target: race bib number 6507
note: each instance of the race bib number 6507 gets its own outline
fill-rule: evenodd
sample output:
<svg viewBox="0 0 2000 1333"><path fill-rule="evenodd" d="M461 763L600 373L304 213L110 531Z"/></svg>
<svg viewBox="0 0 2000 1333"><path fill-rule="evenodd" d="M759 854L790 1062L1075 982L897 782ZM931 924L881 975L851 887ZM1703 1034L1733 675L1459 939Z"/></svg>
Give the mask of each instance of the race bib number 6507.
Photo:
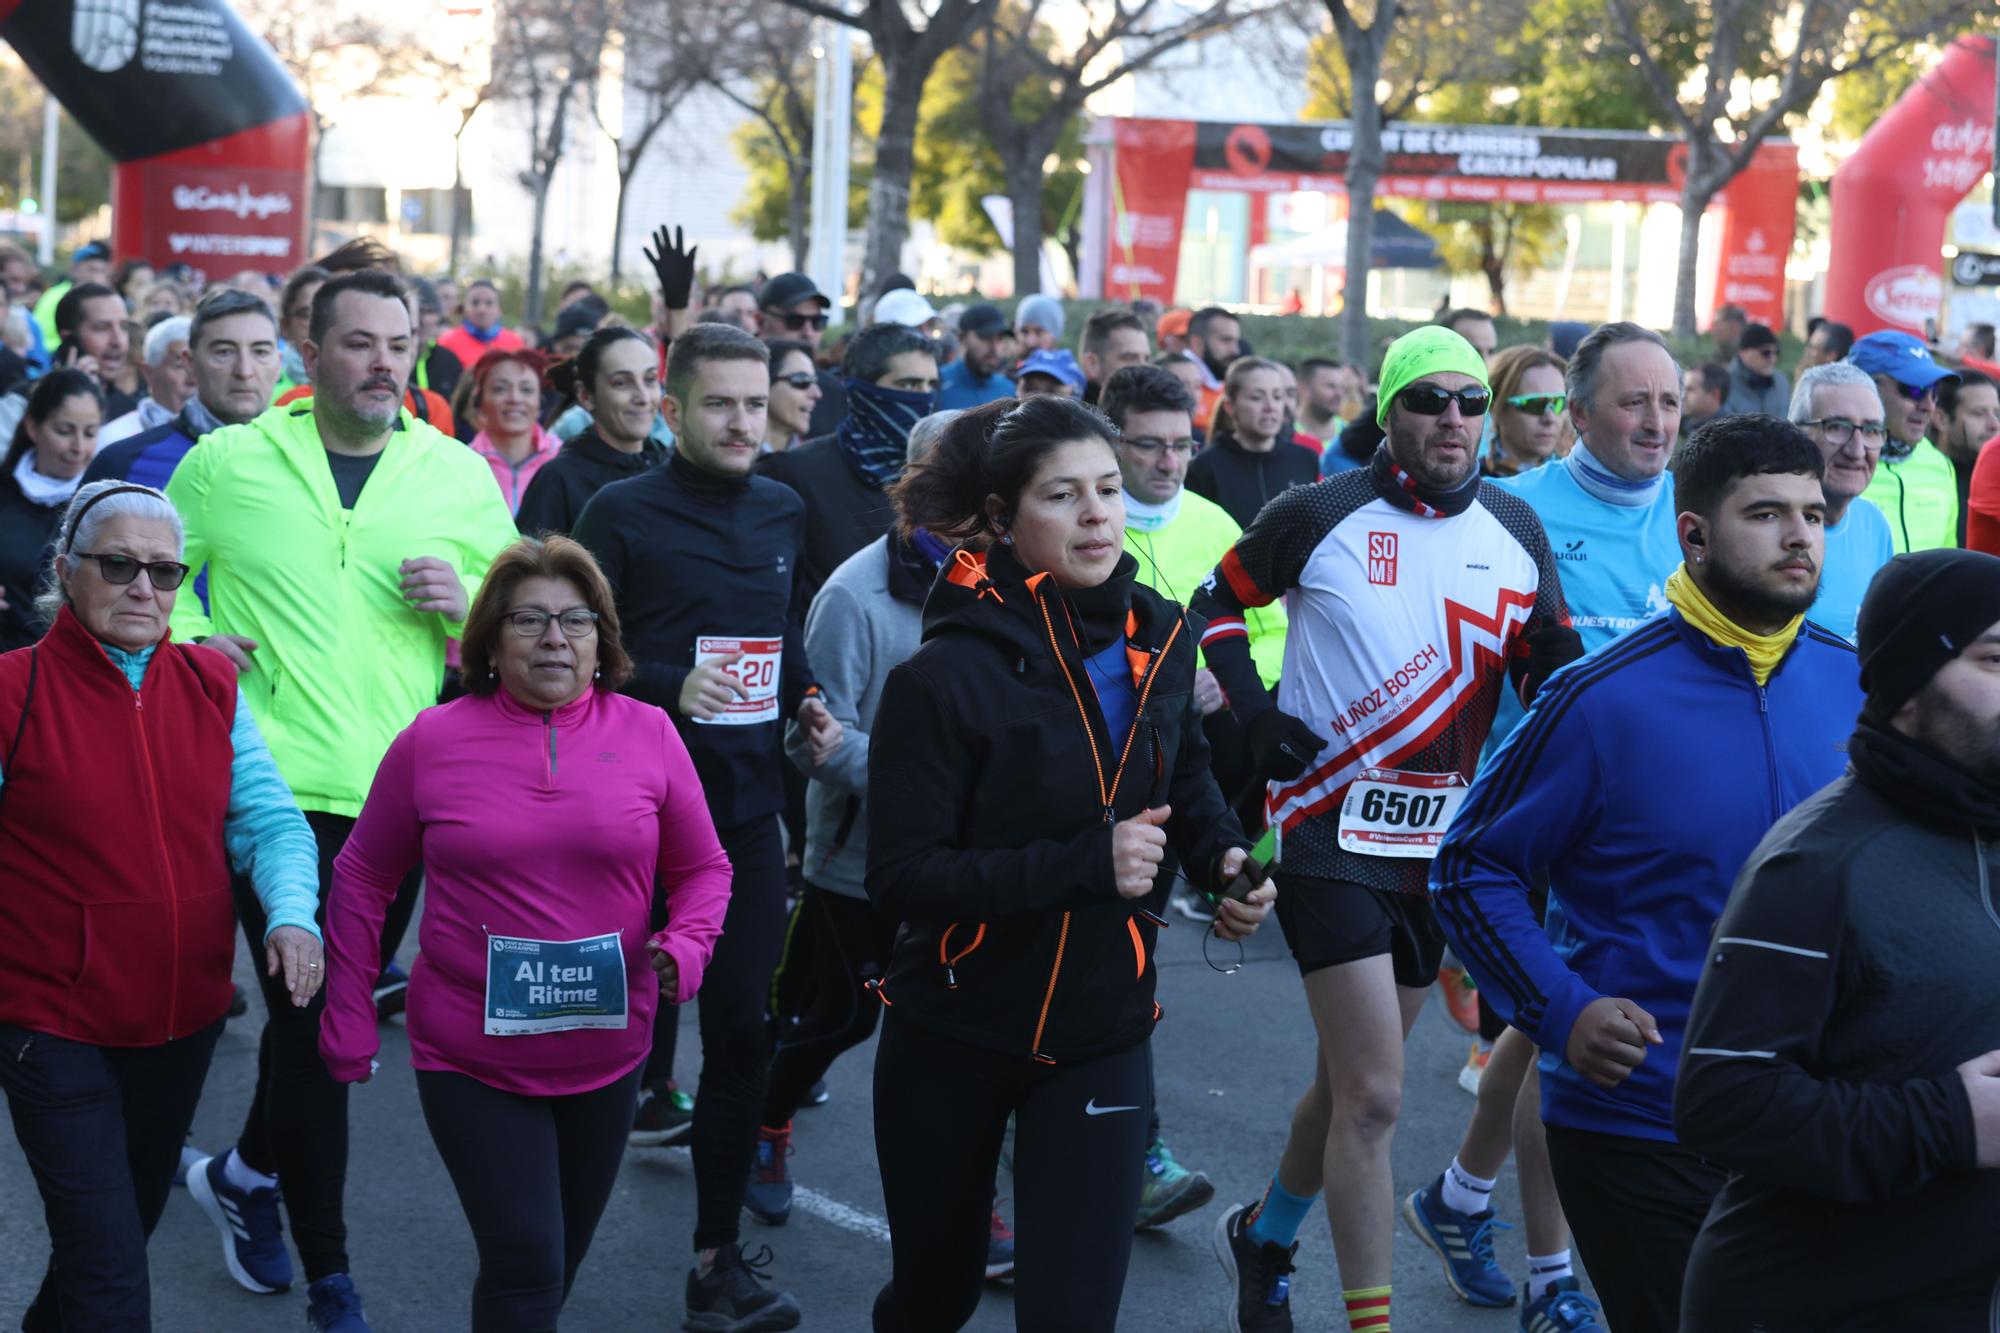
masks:
<svg viewBox="0 0 2000 1333"><path fill-rule="evenodd" d="M1350 786L1341 808L1338 841L1343 850L1369 856L1431 859L1469 789L1459 773L1429 774L1370 768L1362 771Z"/></svg>

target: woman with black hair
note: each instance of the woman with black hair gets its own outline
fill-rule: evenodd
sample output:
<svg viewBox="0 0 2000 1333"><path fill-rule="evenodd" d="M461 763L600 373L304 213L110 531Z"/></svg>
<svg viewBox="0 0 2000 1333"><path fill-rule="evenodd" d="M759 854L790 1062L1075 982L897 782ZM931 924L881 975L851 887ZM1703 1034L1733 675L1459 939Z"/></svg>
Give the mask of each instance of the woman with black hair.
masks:
<svg viewBox="0 0 2000 1333"><path fill-rule="evenodd" d="M665 451L651 437L661 398L659 358L654 343L644 335L626 326L599 327L573 359L556 363L547 370L550 386L591 413L591 426L565 443L563 449L538 472L523 494L515 518L523 535L568 534L590 498L606 484L644 473L664 461Z"/></svg>
<svg viewBox="0 0 2000 1333"><path fill-rule="evenodd" d="M96 437L104 412L103 395L89 375L77 369L55 370L36 383L0 468L0 652L26 646L41 638L43 626L32 605L42 576L44 555L65 507L74 495L96 451Z"/></svg>
<svg viewBox="0 0 2000 1333"><path fill-rule="evenodd" d="M1130 1252L1147 1128L1149 1037L1157 1018L1153 948L1161 921L1141 909L1170 843L1199 888L1220 888L1242 873L1248 841L1215 785L1192 691L1197 643L1180 607L1135 581L1136 563L1123 549L1124 512L1114 428L1083 404L1041 397L990 404L953 421L936 453L892 488L901 525L960 541L925 606L924 647L889 675L876 717L869 766L867 891L879 910L904 923L878 994L886 1006L874 1081L876 1141L892 1235L894 1274L873 1309L877 1333L959 1329L977 1308L988 1234L990 1187L1009 1114L1016 1115L1016 1225L1035 1245L1016 1256L1016 1325L1022 1329L1114 1329ZM1226 940L1250 935L1268 912L1275 891L1261 886L1245 902L1225 901L1213 929Z"/></svg>

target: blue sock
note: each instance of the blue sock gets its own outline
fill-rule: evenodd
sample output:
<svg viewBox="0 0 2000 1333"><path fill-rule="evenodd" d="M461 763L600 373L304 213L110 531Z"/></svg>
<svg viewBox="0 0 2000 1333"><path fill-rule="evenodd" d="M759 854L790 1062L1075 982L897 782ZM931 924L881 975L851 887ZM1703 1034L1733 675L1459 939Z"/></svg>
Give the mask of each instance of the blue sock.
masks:
<svg viewBox="0 0 2000 1333"><path fill-rule="evenodd" d="M1292 1245L1307 1214L1320 1195L1316 1192L1312 1196L1301 1197L1288 1192L1274 1176L1256 1215L1246 1229L1246 1234L1259 1243L1273 1243L1287 1248Z"/></svg>

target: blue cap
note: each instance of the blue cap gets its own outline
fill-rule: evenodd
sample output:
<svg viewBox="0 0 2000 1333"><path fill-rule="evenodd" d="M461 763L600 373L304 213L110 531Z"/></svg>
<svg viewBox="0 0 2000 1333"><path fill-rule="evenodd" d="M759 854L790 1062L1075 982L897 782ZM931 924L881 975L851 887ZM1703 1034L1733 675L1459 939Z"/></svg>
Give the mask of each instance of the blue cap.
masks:
<svg viewBox="0 0 2000 1333"><path fill-rule="evenodd" d="M1930 387L1945 379L1958 380L1957 374L1936 364L1926 343L1913 335L1898 331L1878 331L1855 341L1847 360L1865 373L1886 375L1901 384L1920 390Z"/></svg>
<svg viewBox="0 0 2000 1333"><path fill-rule="evenodd" d="M112 256L109 246L99 241L91 241L77 248L71 256L71 264L91 260L100 260L109 261Z"/></svg>
<svg viewBox="0 0 2000 1333"><path fill-rule="evenodd" d="M1074 393L1082 393L1086 387L1086 379L1078 363L1069 351L1040 349L1033 352L1020 363L1013 376L1017 383L1028 374L1041 374L1054 378L1068 385Z"/></svg>

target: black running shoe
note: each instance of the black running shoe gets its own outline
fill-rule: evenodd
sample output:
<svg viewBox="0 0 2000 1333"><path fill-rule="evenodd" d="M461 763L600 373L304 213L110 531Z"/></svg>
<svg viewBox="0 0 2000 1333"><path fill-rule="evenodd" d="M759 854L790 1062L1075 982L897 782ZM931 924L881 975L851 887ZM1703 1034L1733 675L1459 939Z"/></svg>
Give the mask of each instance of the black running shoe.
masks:
<svg viewBox="0 0 2000 1333"><path fill-rule="evenodd" d="M803 1316L793 1296L781 1289L767 1288L765 1271L773 1257L769 1247L762 1247L754 1258L745 1256L734 1242L720 1248L710 1273L703 1278L697 1269L690 1271L686 1288L687 1313L682 1327L689 1333L778 1333L798 1327Z"/></svg>
<svg viewBox="0 0 2000 1333"><path fill-rule="evenodd" d="M1242 1221L1253 1205L1238 1205L1227 1210L1219 1220L1214 1235L1214 1252L1235 1289L1229 1316L1230 1333L1292 1333L1293 1322L1289 1306L1289 1283L1298 1244L1286 1248L1270 1242L1259 1243L1246 1234Z"/></svg>
<svg viewBox="0 0 2000 1333"><path fill-rule="evenodd" d="M694 1099L669 1081L664 1088L642 1087L628 1143L633 1146L669 1146L683 1142L691 1136Z"/></svg>

